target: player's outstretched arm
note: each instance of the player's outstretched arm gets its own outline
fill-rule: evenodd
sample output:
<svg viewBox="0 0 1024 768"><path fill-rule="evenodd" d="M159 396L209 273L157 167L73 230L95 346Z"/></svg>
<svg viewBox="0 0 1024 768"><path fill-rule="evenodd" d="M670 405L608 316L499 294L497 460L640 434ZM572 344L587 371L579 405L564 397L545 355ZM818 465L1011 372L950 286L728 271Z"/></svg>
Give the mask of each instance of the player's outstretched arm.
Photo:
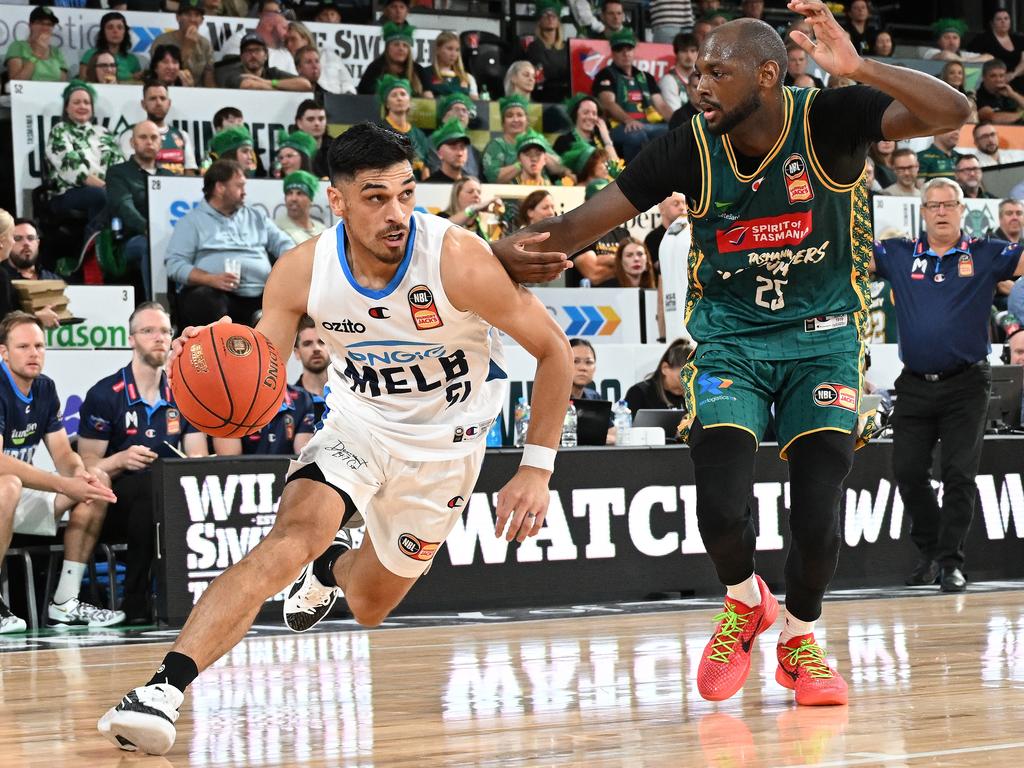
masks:
<svg viewBox="0 0 1024 768"><path fill-rule="evenodd" d="M929 135L959 128L970 116L970 106L966 97L936 77L909 68L893 66L861 57L824 2L820 0L789 0L788 9L803 15L813 28L814 41L801 31L791 31L791 38L831 75L850 78L883 91L895 99L883 114L882 131L886 139L894 140Z"/></svg>
<svg viewBox="0 0 1024 768"><path fill-rule="evenodd" d="M566 260L566 254L573 254L592 243L622 223L639 214L614 182L582 205L564 214L539 222L491 244L492 250L513 280L520 283L529 282L537 283L551 281L572 264ZM546 238L536 237L540 233L548 233Z"/></svg>
<svg viewBox="0 0 1024 768"><path fill-rule="evenodd" d="M283 254L274 265L264 290L263 299L263 312L256 329L267 337L286 361L289 351L293 348L299 322L307 307L312 273L313 256L317 239L313 238Z"/></svg>
<svg viewBox="0 0 1024 768"><path fill-rule="evenodd" d="M514 283L482 240L460 228L452 227L446 236L442 251L441 272L445 293L456 308L474 312L490 324L510 335L537 360L537 364L531 409L529 444L540 448L524 450L524 461L536 461L535 465L524 464L499 494L495 535L520 541L539 532L549 501L548 483L571 391L572 363L571 352L565 335L540 301L530 292ZM549 456L551 463L540 461L533 459L533 455Z"/></svg>

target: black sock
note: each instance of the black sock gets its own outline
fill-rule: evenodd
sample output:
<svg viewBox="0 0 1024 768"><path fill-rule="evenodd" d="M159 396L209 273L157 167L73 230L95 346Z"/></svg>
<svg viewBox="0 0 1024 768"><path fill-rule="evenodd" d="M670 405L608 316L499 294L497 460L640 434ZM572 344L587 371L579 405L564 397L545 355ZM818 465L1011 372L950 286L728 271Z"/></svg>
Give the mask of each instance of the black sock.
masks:
<svg viewBox="0 0 1024 768"><path fill-rule="evenodd" d="M163 662L147 685L162 684L169 684L176 688L183 693L199 674L195 661L188 656L172 651L165 656Z"/></svg>
<svg viewBox="0 0 1024 768"><path fill-rule="evenodd" d="M340 586L337 583L333 573L333 567L335 563L350 547L339 544L334 544L327 549L323 554L314 561L313 566L313 573L323 586L334 587Z"/></svg>

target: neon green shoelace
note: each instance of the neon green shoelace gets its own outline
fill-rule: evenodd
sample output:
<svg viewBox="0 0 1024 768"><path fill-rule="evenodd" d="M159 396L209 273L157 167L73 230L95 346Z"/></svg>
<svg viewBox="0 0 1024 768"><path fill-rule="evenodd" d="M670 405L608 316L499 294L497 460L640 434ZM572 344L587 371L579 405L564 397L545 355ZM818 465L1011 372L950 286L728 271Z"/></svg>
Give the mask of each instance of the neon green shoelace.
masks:
<svg viewBox="0 0 1024 768"><path fill-rule="evenodd" d="M785 662L792 666L804 668L811 677L818 679L826 679L831 678L833 673L825 661L826 650L811 640L803 640L798 647L789 649L785 657Z"/></svg>
<svg viewBox="0 0 1024 768"><path fill-rule="evenodd" d="M750 614L737 614L731 604L726 602L724 611L712 619L722 623L713 643L708 658L709 660L727 664L731 654L740 635L747 624Z"/></svg>

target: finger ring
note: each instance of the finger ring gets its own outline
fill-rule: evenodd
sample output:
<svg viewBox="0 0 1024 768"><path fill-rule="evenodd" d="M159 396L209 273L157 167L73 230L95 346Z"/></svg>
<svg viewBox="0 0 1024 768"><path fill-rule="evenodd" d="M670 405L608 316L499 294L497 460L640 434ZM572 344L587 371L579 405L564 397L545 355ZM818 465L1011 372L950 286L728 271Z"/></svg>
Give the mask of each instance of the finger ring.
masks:
<svg viewBox="0 0 1024 768"><path fill-rule="evenodd" d="M527 518L531 518L531 519L536 517L536 514L534 513L528 513L525 515Z"/></svg>

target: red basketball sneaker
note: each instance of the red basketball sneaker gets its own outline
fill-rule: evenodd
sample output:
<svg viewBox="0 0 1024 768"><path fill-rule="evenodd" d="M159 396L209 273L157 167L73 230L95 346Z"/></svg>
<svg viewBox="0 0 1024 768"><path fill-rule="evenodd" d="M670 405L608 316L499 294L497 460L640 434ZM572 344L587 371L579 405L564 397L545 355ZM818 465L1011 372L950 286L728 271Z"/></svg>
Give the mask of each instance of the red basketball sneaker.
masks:
<svg viewBox="0 0 1024 768"><path fill-rule="evenodd" d="M725 700L735 694L744 683L749 673L751 661L751 650L756 636L769 628L778 616L779 603L758 575L756 579L761 595L761 603L753 608L726 596L723 612L714 617L719 624L704 650L698 669L697 679L698 691L704 699L715 701Z"/></svg>
<svg viewBox="0 0 1024 768"><path fill-rule="evenodd" d="M845 705L848 700L848 689L847 684L837 671L831 668L826 662L824 649L816 643L812 633L791 638L786 643L777 645L779 665L776 672L776 680L780 685L795 691L797 705Z"/></svg>

